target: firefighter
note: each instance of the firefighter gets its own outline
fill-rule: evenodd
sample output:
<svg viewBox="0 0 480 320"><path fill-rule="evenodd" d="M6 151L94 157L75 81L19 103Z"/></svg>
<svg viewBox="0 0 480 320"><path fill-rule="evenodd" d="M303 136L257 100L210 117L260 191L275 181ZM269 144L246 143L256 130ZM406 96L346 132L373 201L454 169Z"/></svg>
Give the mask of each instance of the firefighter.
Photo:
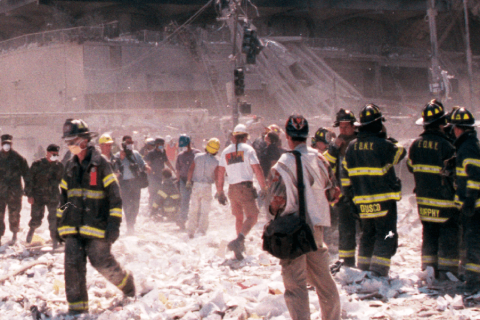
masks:
<svg viewBox="0 0 480 320"><path fill-rule="evenodd" d="M455 191L452 178L442 174L445 160L452 158L455 152L455 148L444 133L443 128L447 123L446 115L443 106L434 99L424 107L421 118L416 121L417 125L423 125L424 131L412 144L410 148L407 163L408 170L414 175L415 183L415 191L419 216L423 226L422 259L422 271L429 266L433 267L437 276L441 280L447 280L446 273L451 272L458 276L459 254L458 250L459 232L459 213L454 202Z"/></svg>
<svg viewBox="0 0 480 320"><path fill-rule="evenodd" d="M60 184L61 191L60 204L57 214L58 236L60 240L65 241L65 286L69 312L73 314L88 312L88 298L86 278L86 262L87 257L93 267L121 290L127 296L131 297L135 296L135 288L133 276L122 268L115 259L111 252L111 246L118 239L122 217L122 201L120 194L119 184L110 164L89 142L96 135L89 130L87 123L79 119L65 124L63 130L63 138L73 156L67 163L64 176Z"/></svg>
<svg viewBox="0 0 480 320"><path fill-rule="evenodd" d="M360 122L354 122L358 128L357 139L352 141L348 146L343 164L342 188L345 194L351 196L361 219L362 231L357 259L357 267L362 270L370 270L374 276L387 276L390 268L391 258L396 252L398 242L397 227L397 201L401 199L401 184L395 173L394 166L405 157L406 152L402 146L387 139L382 131L382 121L385 121L379 108L373 104L367 104L360 112Z"/></svg>
<svg viewBox="0 0 480 320"><path fill-rule="evenodd" d="M29 184L26 178L29 169L26 159L16 151L12 149L12 135L6 134L1 136L1 142L2 148L0 152L0 239L5 233L5 214L7 205L8 207L9 228L12 233L12 238L9 244L14 244L17 239L17 233L19 230L21 205L22 203L23 189L21 179L23 177L25 184Z"/></svg>
<svg viewBox="0 0 480 320"><path fill-rule="evenodd" d="M454 144L456 148L456 190L455 201L457 205L461 210L462 216L463 234L466 250L466 270L465 274L466 282L465 289L470 292L474 292L480 290L480 235L478 231L480 228L480 202L479 198L480 182L480 149L479 142L475 128L476 122L472 114L466 109L462 107L453 112L451 118L451 122L456 139Z"/></svg>
<svg viewBox="0 0 480 320"><path fill-rule="evenodd" d="M329 235L338 228L338 240L334 239L334 243L338 242L338 248L339 258L344 260L344 265L350 267L355 267L356 233L357 216L351 198L343 191L340 200L332 207L331 214L331 226L326 234ZM346 150L350 142L356 138L355 129L354 124L356 120L354 113L349 110L341 109L337 112L335 121L333 126L339 128L340 133L333 143L329 145L328 150L323 154L329 162L333 170L338 181L341 181L341 165L346 153Z"/></svg>
<svg viewBox="0 0 480 320"><path fill-rule="evenodd" d="M159 221L163 221L163 218L172 219L176 218L180 205L180 194L178 189L177 184L172 177L172 171L165 167L162 171L162 181L158 187L157 192L152 204L152 208L151 215L155 220Z"/></svg>
<svg viewBox="0 0 480 320"><path fill-rule="evenodd" d="M312 137L311 143L311 147L317 149L320 153L324 154L326 152L330 145L333 139L337 138L336 137L335 133L328 129L323 127L320 127L316 132L314 137Z"/></svg>
<svg viewBox="0 0 480 320"><path fill-rule="evenodd" d="M51 143L46 150L46 156L33 162L31 167L27 175L27 181L29 181L25 189L25 193L31 206L31 219L29 223L29 230L26 239L26 243L31 243L36 228L40 227L45 213L45 205L48 210L47 218L49 225L49 229L54 250L57 246L56 231L56 210L58 206L60 193L59 192L59 185L63 175L64 167L59 160L59 146Z"/></svg>

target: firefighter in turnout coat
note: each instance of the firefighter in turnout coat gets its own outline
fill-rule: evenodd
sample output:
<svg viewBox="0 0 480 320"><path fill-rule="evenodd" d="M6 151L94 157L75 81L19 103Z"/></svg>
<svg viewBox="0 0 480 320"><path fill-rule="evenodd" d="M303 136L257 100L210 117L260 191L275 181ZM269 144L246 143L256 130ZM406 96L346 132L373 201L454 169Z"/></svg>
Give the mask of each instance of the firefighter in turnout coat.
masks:
<svg viewBox="0 0 480 320"><path fill-rule="evenodd" d="M447 124L443 106L437 100L433 100L425 106L421 117L416 123L424 126L424 132L412 144L409 150L407 165L410 172L414 174L415 184L415 191L419 216L423 226L422 259L422 271L428 266L433 267L439 279L446 280L446 273L450 271L454 274L458 275L459 255L458 249L459 233L459 213L454 202L455 191L452 178L444 176L443 169L445 161L453 157L455 152L455 148L444 133L442 128Z"/></svg>
<svg viewBox="0 0 480 320"><path fill-rule="evenodd" d="M480 209L480 147L476 132L474 128L476 124L474 117L469 111L464 108L459 108L451 115L451 121L456 139L454 144L456 148L456 182L457 186L455 198L455 202L461 210L462 215L463 235L466 248L466 271L465 273L466 283L465 290L473 293L480 290Z"/></svg>
<svg viewBox="0 0 480 320"><path fill-rule="evenodd" d="M61 192L60 206L57 212L58 235L60 239L65 241L65 286L69 310L72 314L88 312L88 296L86 282L86 261L87 257L94 268L128 296L135 296L135 289L133 276L118 264L111 252L111 246L119 236L119 230L122 219L122 201L120 195L119 185L111 166L106 158L89 143L94 134L90 132L86 123L82 120L72 120L64 125L64 133L63 138L74 156L67 163L64 176L60 184Z"/></svg>
<svg viewBox="0 0 480 320"><path fill-rule="evenodd" d="M401 187L400 182L395 173L394 167L406 154L404 148L386 137L382 130L382 123L384 119L378 107L373 104L367 104L360 113L360 122L354 124L360 128L356 138L348 146L343 164L342 186L345 192L351 196L362 221L362 233L357 260L357 267L362 270L369 270L377 276L388 276L392 256L396 253L398 238L396 229L397 223L397 207L396 203L401 197Z"/></svg>

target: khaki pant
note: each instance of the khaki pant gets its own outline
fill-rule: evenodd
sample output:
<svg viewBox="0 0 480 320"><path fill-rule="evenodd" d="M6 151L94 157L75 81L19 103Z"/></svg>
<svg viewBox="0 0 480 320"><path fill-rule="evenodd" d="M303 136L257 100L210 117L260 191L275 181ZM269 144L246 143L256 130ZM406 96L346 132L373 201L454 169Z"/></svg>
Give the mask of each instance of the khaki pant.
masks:
<svg viewBox="0 0 480 320"><path fill-rule="evenodd" d="M315 227L314 236L319 250L301 256L295 259L283 259L279 261L282 267L282 273L285 289L285 300L292 320L310 320L309 297L307 287L307 282L315 287L319 299L322 315L322 320L340 320L341 308L339 294L335 283L330 273L328 249L323 244L323 227Z"/></svg>
<svg viewBox="0 0 480 320"><path fill-rule="evenodd" d="M256 201L256 191L253 186L252 182L245 182L236 184L230 185L228 191L228 197L231 203L232 213L236 219L236 225L235 225L237 234L242 233L245 237L256 223L258 219L259 210Z"/></svg>
<svg viewBox="0 0 480 320"><path fill-rule="evenodd" d="M198 228L198 232L205 234L208 228L209 222L209 214L211 206L211 203L213 199L212 194L212 185L207 183L194 183L190 200L190 206L188 216L187 229L188 233L193 235Z"/></svg>

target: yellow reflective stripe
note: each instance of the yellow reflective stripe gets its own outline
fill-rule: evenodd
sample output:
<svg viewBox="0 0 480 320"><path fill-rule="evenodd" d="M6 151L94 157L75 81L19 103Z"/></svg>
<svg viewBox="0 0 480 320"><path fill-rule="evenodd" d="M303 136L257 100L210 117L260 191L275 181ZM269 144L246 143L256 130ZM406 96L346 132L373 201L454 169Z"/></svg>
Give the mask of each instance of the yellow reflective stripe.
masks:
<svg viewBox="0 0 480 320"><path fill-rule="evenodd" d="M413 167L413 163L411 159L409 157L407 160L407 164L409 167Z"/></svg>
<svg viewBox="0 0 480 320"><path fill-rule="evenodd" d="M342 162L342 165L347 171L348 169L347 163L345 157Z"/></svg>
<svg viewBox="0 0 480 320"><path fill-rule="evenodd" d="M391 261L389 258L385 258L376 256L373 256L371 262L372 264L376 264L384 266L390 267Z"/></svg>
<svg viewBox="0 0 480 320"><path fill-rule="evenodd" d="M64 210L59 209L61 208L57 208L56 213L56 217L58 218L62 218L63 214L63 212Z"/></svg>
<svg viewBox="0 0 480 320"><path fill-rule="evenodd" d="M461 208L463 205L463 201L460 201L458 195L455 195L455 203L457 208ZM480 199L477 199L475 204L475 208L480 208Z"/></svg>
<svg viewBox="0 0 480 320"><path fill-rule="evenodd" d="M122 218L122 209L120 208L113 208L108 212L110 212L110 216L112 216Z"/></svg>
<svg viewBox="0 0 480 320"><path fill-rule="evenodd" d="M112 183L116 181L117 181L115 174L112 173L112 174L107 175L103 180L103 184L105 188L109 186Z"/></svg>
<svg viewBox="0 0 480 320"><path fill-rule="evenodd" d="M467 183L467 188L473 189L480 190L480 183L472 180L468 180Z"/></svg>
<svg viewBox="0 0 480 320"><path fill-rule="evenodd" d="M336 164L337 158L329 154L327 150L323 155L329 162L334 164L335 162Z"/></svg>
<svg viewBox="0 0 480 320"><path fill-rule="evenodd" d="M480 265L471 263L467 263L466 268L466 270L478 273L480 273Z"/></svg>
<svg viewBox="0 0 480 320"><path fill-rule="evenodd" d="M362 256L358 256L357 258L357 262L360 264L370 264L371 260L371 258Z"/></svg>
<svg viewBox="0 0 480 320"><path fill-rule="evenodd" d="M58 229L59 235L62 236L73 234L77 234L77 231L75 227L69 226L64 226L59 228Z"/></svg>
<svg viewBox="0 0 480 320"><path fill-rule="evenodd" d="M394 158L393 165L397 165L400 160L400 156L401 157L405 149L404 148L402 145L396 143L397 148L398 148Z"/></svg>
<svg viewBox="0 0 480 320"><path fill-rule="evenodd" d="M437 256L422 256L422 263L437 263Z"/></svg>
<svg viewBox="0 0 480 320"><path fill-rule="evenodd" d="M69 189L67 192L67 196L70 197L82 197L83 195L83 189L79 188L74 188L76 189Z"/></svg>
<svg viewBox="0 0 480 320"><path fill-rule="evenodd" d="M166 199L168 196L166 193L161 190L160 190L156 193L162 197Z"/></svg>
<svg viewBox="0 0 480 320"><path fill-rule="evenodd" d="M167 213L175 212L177 208L175 207L165 207L163 208L164 212L169 212Z"/></svg>
<svg viewBox="0 0 480 320"><path fill-rule="evenodd" d="M471 158L467 158L463 161L462 165L464 168L468 165L473 165L479 167L480 167L480 160Z"/></svg>
<svg viewBox="0 0 480 320"><path fill-rule="evenodd" d="M386 166L382 168L368 167L363 167L347 169L349 174L349 176L361 176L365 175L372 176L381 176L386 174L392 166L392 164L387 164Z"/></svg>
<svg viewBox="0 0 480 320"><path fill-rule="evenodd" d="M80 229L80 234L91 236L99 238L104 238L105 236L105 231L100 229L91 227L89 226L81 226Z"/></svg>
<svg viewBox="0 0 480 320"><path fill-rule="evenodd" d="M422 205L437 207L446 208L451 208L455 207L455 202L452 200L443 200L438 199L421 197L417 197L417 204Z"/></svg>
<svg viewBox="0 0 480 320"><path fill-rule="evenodd" d="M68 190L68 186L67 182L63 179L62 178L60 185L60 187L66 190Z"/></svg>
<svg viewBox="0 0 480 320"><path fill-rule="evenodd" d="M399 192L393 192L389 193L386 193L373 195L357 196L354 197L353 200L355 204L369 203L374 202L378 202L391 200L395 200L399 201L401 198L401 193Z"/></svg>
<svg viewBox="0 0 480 320"><path fill-rule="evenodd" d="M84 189L84 194L87 198L94 199L104 199L105 197L105 192L101 190L92 190Z"/></svg>
<svg viewBox="0 0 480 320"><path fill-rule="evenodd" d="M435 217L421 216L420 215L420 219L421 221L430 222L442 223L448 220L448 218Z"/></svg>
<svg viewBox="0 0 480 320"><path fill-rule="evenodd" d="M69 307L69 310L73 310L78 311L88 310L88 301L78 301L80 302L68 303Z"/></svg>
<svg viewBox="0 0 480 320"><path fill-rule="evenodd" d="M171 195L170 197L175 200L180 199L180 195L178 194L173 194L175 195Z"/></svg>
<svg viewBox="0 0 480 320"><path fill-rule="evenodd" d="M344 186L350 186L351 184L351 180L347 178L342 178L341 181L341 185Z"/></svg>
<svg viewBox="0 0 480 320"><path fill-rule="evenodd" d="M355 249L353 250L339 250L339 257L342 258L346 258L355 257Z"/></svg>
<svg viewBox="0 0 480 320"><path fill-rule="evenodd" d="M388 210L384 210L386 211L382 211L373 213L360 213L360 217L366 219L371 218L375 218L385 216L388 212Z"/></svg>
<svg viewBox="0 0 480 320"><path fill-rule="evenodd" d="M419 164L417 165L410 166L412 167L414 172L431 173L435 174L439 174L442 168L439 166L424 165Z"/></svg>
<svg viewBox="0 0 480 320"><path fill-rule="evenodd" d="M459 262L459 259L453 259L439 258L438 260L438 264L444 266L458 266Z"/></svg>
<svg viewBox="0 0 480 320"><path fill-rule="evenodd" d="M154 204L153 202L152 207L156 209L157 208L160 206L155 203Z"/></svg>
<svg viewBox="0 0 480 320"><path fill-rule="evenodd" d="M459 176L467 176L466 171L465 172L464 168L460 167L456 167L456 175Z"/></svg>
<svg viewBox="0 0 480 320"><path fill-rule="evenodd" d="M120 289L123 289L125 286L127 282L128 278L130 274L128 271L127 271L125 276L120 284L116 286Z"/></svg>

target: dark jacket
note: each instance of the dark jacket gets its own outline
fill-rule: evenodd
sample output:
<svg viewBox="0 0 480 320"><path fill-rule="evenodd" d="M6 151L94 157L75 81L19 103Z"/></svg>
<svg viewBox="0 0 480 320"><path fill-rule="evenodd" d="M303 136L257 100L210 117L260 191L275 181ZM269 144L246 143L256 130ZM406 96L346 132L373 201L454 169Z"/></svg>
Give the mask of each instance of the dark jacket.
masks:
<svg viewBox="0 0 480 320"><path fill-rule="evenodd" d="M26 185L27 183L26 178L28 171L28 165L26 159L14 150L10 150L10 151L6 153L0 151L0 197L8 197L6 196L21 197L23 194L23 189L21 180L22 176Z"/></svg>
<svg viewBox="0 0 480 320"><path fill-rule="evenodd" d="M359 210L360 218L374 218L383 216L387 214L381 205L382 202L401 199L401 184L395 173L394 167L406 154L405 149L400 145L382 136L382 133L361 132L357 134L357 139L353 140L348 146L343 164L342 186L344 187L345 192L352 196L354 202Z"/></svg>
<svg viewBox="0 0 480 320"><path fill-rule="evenodd" d="M337 181L341 181L341 175L342 164L345 157L346 151L350 142L356 138L356 134L350 136L340 135L339 138L345 139L345 143L342 147L338 147L335 143L331 143L328 148L323 155L327 160L335 175ZM341 197L345 197L345 193L342 186L342 193Z"/></svg>
<svg viewBox="0 0 480 320"><path fill-rule="evenodd" d="M172 178L164 179L156 196L154 202L152 206L155 210L159 210L161 212L165 214L171 214L176 213L179 207L180 203L180 194L176 185Z"/></svg>
<svg viewBox="0 0 480 320"><path fill-rule="evenodd" d="M455 141L456 153L456 182L457 186L455 198L455 202L459 208L462 206L465 199L466 198L471 196L479 199L480 181L480 150L479 141L477 137L477 133L474 131L466 131ZM480 208L480 203L477 199L475 208Z"/></svg>
<svg viewBox="0 0 480 320"><path fill-rule="evenodd" d="M454 198L455 194L455 190L453 184L453 178L445 177L441 172L444 167L444 161L453 157L455 152L454 147L443 132L436 130L427 130L420 135L412 144L410 148L407 163L408 170L414 174L415 184L415 191L419 211L420 219L427 222L446 222L453 212L451 209L455 208Z"/></svg>
<svg viewBox="0 0 480 320"><path fill-rule="evenodd" d="M27 179L28 183L25 188L25 193L28 197L32 197L39 200L42 199L51 202L58 202L59 198L59 185L64 173L64 165L60 162L49 162L44 156L44 158L34 161L27 175Z"/></svg>
<svg viewBox="0 0 480 320"><path fill-rule="evenodd" d="M99 153L94 147L89 147L86 158L80 164L76 155L67 163L64 176L60 184L61 192L60 207L57 211L57 222L59 234L62 237L74 235L78 235L89 238L104 238L107 225L119 228L122 218L122 202L120 194L119 185L111 166L106 158ZM71 204L63 207L68 202Z"/></svg>

